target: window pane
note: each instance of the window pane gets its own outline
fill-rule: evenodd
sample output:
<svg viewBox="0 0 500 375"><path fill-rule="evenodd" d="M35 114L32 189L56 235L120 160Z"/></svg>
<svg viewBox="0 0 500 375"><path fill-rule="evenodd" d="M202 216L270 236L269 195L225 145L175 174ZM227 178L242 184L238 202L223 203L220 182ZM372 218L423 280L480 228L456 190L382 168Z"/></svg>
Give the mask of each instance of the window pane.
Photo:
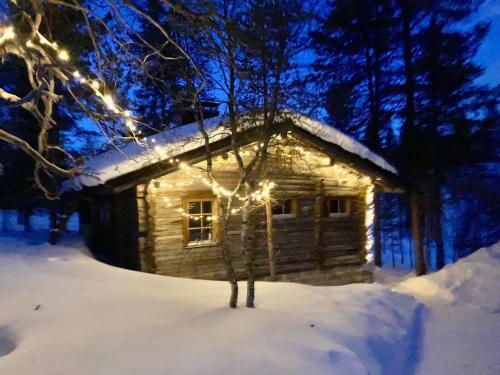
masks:
<svg viewBox="0 0 500 375"><path fill-rule="evenodd" d="M189 228L197 228L201 227L201 220L199 215L193 215L189 217Z"/></svg>
<svg viewBox="0 0 500 375"><path fill-rule="evenodd" d="M347 213L347 207L346 200L344 199L342 199L338 201L339 203L339 213Z"/></svg>
<svg viewBox="0 0 500 375"><path fill-rule="evenodd" d="M191 214L199 214L201 211L201 202L197 201L189 201L188 204L188 213Z"/></svg>
<svg viewBox="0 0 500 375"><path fill-rule="evenodd" d="M282 200L278 200L272 207L272 212L275 216L277 214L281 214L283 213L283 209L282 204L283 206L283 202Z"/></svg>
<svg viewBox="0 0 500 375"><path fill-rule="evenodd" d="M209 215L203 215L201 219L201 226L204 227L208 227L208 228L212 226L211 216Z"/></svg>
<svg viewBox="0 0 500 375"><path fill-rule="evenodd" d="M212 201L203 201L202 204L202 211L204 214L208 214L212 213Z"/></svg>
<svg viewBox="0 0 500 375"><path fill-rule="evenodd" d="M202 240L212 240L212 229L210 228L204 228L202 234Z"/></svg>
<svg viewBox="0 0 500 375"><path fill-rule="evenodd" d="M188 241L190 242L195 241L199 241L202 237L202 230L200 229L190 229L189 232L189 236Z"/></svg>
<svg viewBox="0 0 500 375"><path fill-rule="evenodd" d="M339 211L338 207L339 203L340 202L336 199L331 199L330 202L330 209L329 213L338 213Z"/></svg>

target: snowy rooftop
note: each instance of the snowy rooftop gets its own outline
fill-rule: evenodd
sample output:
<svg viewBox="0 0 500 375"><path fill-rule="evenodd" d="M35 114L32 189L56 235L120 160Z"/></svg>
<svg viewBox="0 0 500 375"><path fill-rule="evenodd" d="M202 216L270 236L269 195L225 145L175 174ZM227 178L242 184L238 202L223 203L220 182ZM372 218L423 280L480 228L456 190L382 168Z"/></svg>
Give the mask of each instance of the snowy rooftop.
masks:
<svg viewBox="0 0 500 375"><path fill-rule="evenodd" d="M85 174L80 175L75 182L75 187L86 186L97 186L115 178L161 161L167 160L203 146L204 142L196 122L173 129L169 129L147 139L146 145L142 146L135 142L131 142L119 149L115 148L85 161ZM312 134L329 143L339 146L348 152L359 156L392 173L397 173L396 169L380 156L374 153L359 142L329 125L303 115L288 113L296 126ZM224 125L227 121L227 117L219 116L205 120L205 128L210 137L210 141L214 142L229 137L230 133Z"/></svg>

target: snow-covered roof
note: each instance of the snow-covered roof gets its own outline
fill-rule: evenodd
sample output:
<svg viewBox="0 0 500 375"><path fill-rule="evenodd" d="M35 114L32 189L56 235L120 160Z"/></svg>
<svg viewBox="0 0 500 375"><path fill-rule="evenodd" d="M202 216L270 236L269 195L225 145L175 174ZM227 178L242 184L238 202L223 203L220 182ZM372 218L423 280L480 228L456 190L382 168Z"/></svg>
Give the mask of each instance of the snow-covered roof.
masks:
<svg viewBox="0 0 500 375"><path fill-rule="evenodd" d="M197 123L191 123L180 127L166 130L148 138L144 145L140 145L136 142L131 142L120 148L114 148L85 161L84 168L85 172L78 176L74 182L74 188L97 186L118 177L156 163L174 158L204 145L204 141ZM359 156L392 173L397 174L396 169L384 159L356 140L327 124L303 115L287 112L283 114L290 117L296 126L327 142L338 146L348 152ZM226 116L219 116L205 120L205 128L209 136L211 143L229 137L229 130L223 125L228 122Z"/></svg>

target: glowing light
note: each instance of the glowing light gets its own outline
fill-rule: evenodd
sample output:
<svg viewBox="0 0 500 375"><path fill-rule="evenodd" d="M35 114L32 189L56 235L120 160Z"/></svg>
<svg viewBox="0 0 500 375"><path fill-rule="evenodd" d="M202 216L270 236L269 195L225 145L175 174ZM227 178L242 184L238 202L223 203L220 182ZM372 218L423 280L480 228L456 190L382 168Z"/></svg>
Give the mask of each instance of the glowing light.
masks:
<svg viewBox="0 0 500 375"><path fill-rule="evenodd" d="M91 87L96 90L98 90L100 86L100 85L99 81L95 80L91 82Z"/></svg>
<svg viewBox="0 0 500 375"><path fill-rule="evenodd" d="M8 26L3 29L3 32L1 36L0 37L0 45L7 41L8 40L14 39L16 36L14 29L12 26ZM2 31L1 28L0 31Z"/></svg>
<svg viewBox="0 0 500 375"><path fill-rule="evenodd" d="M58 54L58 58L63 61L69 61L70 57L67 51L65 50L60 50Z"/></svg>
<svg viewBox="0 0 500 375"><path fill-rule="evenodd" d="M80 79L81 77L81 75L79 71L74 71L73 73L73 77L77 79Z"/></svg>
<svg viewBox="0 0 500 375"><path fill-rule="evenodd" d="M135 127L133 121L129 119L128 118L125 122L126 127L133 131L135 130Z"/></svg>
<svg viewBox="0 0 500 375"><path fill-rule="evenodd" d="M114 102L114 100L112 96L108 94L106 94L102 96L102 99L109 109L115 112L116 113L118 113L118 110Z"/></svg>
<svg viewBox="0 0 500 375"><path fill-rule="evenodd" d="M367 189L365 197L366 208L365 217L366 240L365 245L365 249L367 254L366 257L367 262L373 262L373 247L374 241L373 237L374 211L374 185L370 184Z"/></svg>

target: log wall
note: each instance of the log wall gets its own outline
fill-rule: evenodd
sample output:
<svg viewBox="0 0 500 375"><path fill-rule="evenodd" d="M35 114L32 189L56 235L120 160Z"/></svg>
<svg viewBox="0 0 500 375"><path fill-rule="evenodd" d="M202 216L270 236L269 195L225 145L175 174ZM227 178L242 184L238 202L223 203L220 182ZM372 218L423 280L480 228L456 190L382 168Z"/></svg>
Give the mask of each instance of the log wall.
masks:
<svg viewBox="0 0 500 375"><path fill-rule="evenodd" d="M277 274L340 266L358 266L364 263L366 254L364 250L365 236L364 220L365 216L365 195L368 181L349 167L336 164L332 166L329 158L317 151L306 147L297 140L288 139L287 143L274 146L264 172L266 178L277 183L271 194L273 198L293 198L296 203L296 218L273 218L273 240ZM183 228L183 199L203 193L210 193L209 188L198 178L193 178L191 169L177 171L137 187L137 201L139 238L138 243L142 270L166 275L210 279L225 279L219 244L200 246L186 246ZM253 230L252 239L256 254L255 265L257 276L264 277L269 275L265 207L258 207L252 212L251 219ZM238 174L235 162L231 155L223 155L214 159L214 170L217 181L226 188L231 189L236 185ZM240 278L244 277L242 257L240 251L240 215L234 214L229 227L230 243L234 264ZM327 197L350 197L350 215L343 217L330 217L325 214ZM251 144L244 158L251 158ZM204 167L204 162L192 167Z"/></svg>

